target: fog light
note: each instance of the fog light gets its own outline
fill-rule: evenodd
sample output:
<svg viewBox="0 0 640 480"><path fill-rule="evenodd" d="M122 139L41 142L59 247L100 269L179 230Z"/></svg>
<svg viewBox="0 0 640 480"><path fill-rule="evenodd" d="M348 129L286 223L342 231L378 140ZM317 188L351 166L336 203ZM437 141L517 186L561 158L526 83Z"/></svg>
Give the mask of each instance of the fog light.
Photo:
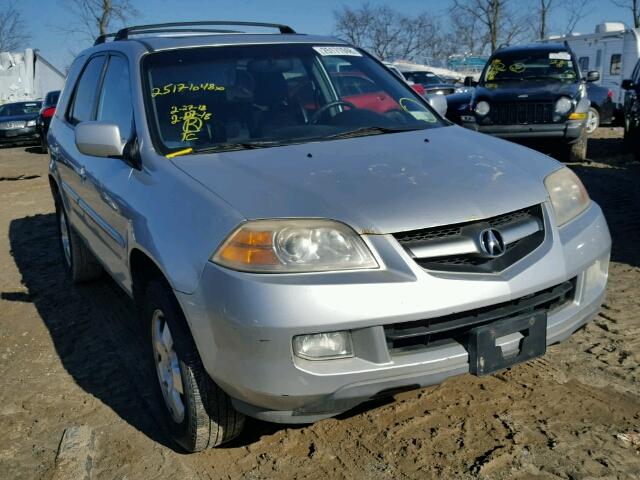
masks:
<svg viewBox="0 0 640 480"><path fill-rule="evenodd" d="M587 113L585 112L574 112L569 115L569 119L572 120L586 120L587 118Z"/></svg>
<svg viewBox="0 0 640 480"><path fill-rule="evenodd" d="M306 359L313 360L322 360L340 358L345 358L353 356L353 347L349 331L340 331L334 332L297 336L293 338L293 349L296 356Z"/></svg>

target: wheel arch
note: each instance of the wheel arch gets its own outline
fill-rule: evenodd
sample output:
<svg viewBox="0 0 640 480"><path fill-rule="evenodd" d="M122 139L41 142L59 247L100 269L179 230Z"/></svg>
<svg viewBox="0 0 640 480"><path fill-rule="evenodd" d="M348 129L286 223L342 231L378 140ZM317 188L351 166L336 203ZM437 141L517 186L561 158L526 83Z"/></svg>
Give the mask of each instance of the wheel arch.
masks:
<svg viewBox="0 0 640 480"><path fill-rule="evenodd" d="M144 295L147 287L152 280L159 279L165 282L169 288L173 289L168 278L154 259L140 248L134 247L129 254L129 270L131 281L131 294L135 303L137 308L140 309L142 305Z"/></svg>

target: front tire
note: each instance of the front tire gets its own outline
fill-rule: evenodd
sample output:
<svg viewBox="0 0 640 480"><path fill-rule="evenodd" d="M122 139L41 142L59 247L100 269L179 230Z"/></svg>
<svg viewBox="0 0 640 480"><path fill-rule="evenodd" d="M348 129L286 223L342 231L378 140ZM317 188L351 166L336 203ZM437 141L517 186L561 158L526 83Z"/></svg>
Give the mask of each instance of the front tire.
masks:
<svg viewBox="0 0 640 480"><path fill-rule="evenodd" d="M571 144L565 145L563 153L563 160L570 162L584 162L587 158L588 134L587 136L586 127L577 141Z"/></svg>
<svg viewBox="0 0 640 480"><path fill-rule="evenodd" d="M158 379L158 396L163 405L167 427L174 441L188 452L195 452L221 445L232 440L240 434L244 425L244 416L233 409L230 397L211 380L205 370L181 309L170 288L164 281L156 280L149 283L145 296L143 314L151 348L151 356Z"/></svg>
<svg viewBox="0 0 640 480"><path fill-rule="evenodd" d="M592 106L589 111L587 120L586 127L587 134L591 135L599 128L600 124L600 115L597 109Z"/></svg>
<svg viewBox="0 0 640 480"><path fill-rule="evenodd" d="M101 276L103 270L100 264L81 238L70 226L66 212L59 196L55 198L56 217L58 226L59 238L59 242L62 258L65 268L73 283L79 283L93 280Z"/></svg>

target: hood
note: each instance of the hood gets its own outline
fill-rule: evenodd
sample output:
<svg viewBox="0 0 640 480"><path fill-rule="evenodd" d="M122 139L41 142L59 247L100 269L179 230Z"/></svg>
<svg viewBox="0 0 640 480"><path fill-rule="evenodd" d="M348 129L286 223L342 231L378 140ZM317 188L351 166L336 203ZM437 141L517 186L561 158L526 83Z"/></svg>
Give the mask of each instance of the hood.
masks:
<svg viewBox="0 0 640 480"><path fill-rule="evenodd" d="M581 85L578 83L570 83L539 81L519 81L507 82L485 83L476 87L474 93L476 101L487 100L496 102L527 101L554 101L561 96L568 96L572 98L578 98Z"/></svg>
<svg viewBox="0 0 640 480"><path fill-rule="evenodd" d="M37 119L38 115L37 111L36 113L20 115L4 116L0 116L0 123L8 122L13 121L27 121Z"/></svg>
<svg viewBox="0 0 640 480"><path fill-rule="evenodd" d="M247 219L286 217L319 217L342 221L362 233L393 233L490 217L543 202L548 197L542 181L546 175L559 167L559 163L549 157L512 143L453 126L434 129L233 152L182 156L171 160L174 164L230 204Z"/></svg>

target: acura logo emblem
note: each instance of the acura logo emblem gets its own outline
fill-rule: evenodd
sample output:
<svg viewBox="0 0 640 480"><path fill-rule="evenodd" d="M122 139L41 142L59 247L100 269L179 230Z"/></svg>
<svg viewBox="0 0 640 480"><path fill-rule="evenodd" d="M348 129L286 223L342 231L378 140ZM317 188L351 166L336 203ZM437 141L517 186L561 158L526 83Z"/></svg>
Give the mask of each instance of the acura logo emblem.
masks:
<svg viewBox="0 0 640 480"><path fill-rule="evenodd" d="M503 238L499 231L494 229L489 228L484 230L480 233L479 240L481 250L484 255L491 258L494 258L502 256L506 250Z"/></svg>

